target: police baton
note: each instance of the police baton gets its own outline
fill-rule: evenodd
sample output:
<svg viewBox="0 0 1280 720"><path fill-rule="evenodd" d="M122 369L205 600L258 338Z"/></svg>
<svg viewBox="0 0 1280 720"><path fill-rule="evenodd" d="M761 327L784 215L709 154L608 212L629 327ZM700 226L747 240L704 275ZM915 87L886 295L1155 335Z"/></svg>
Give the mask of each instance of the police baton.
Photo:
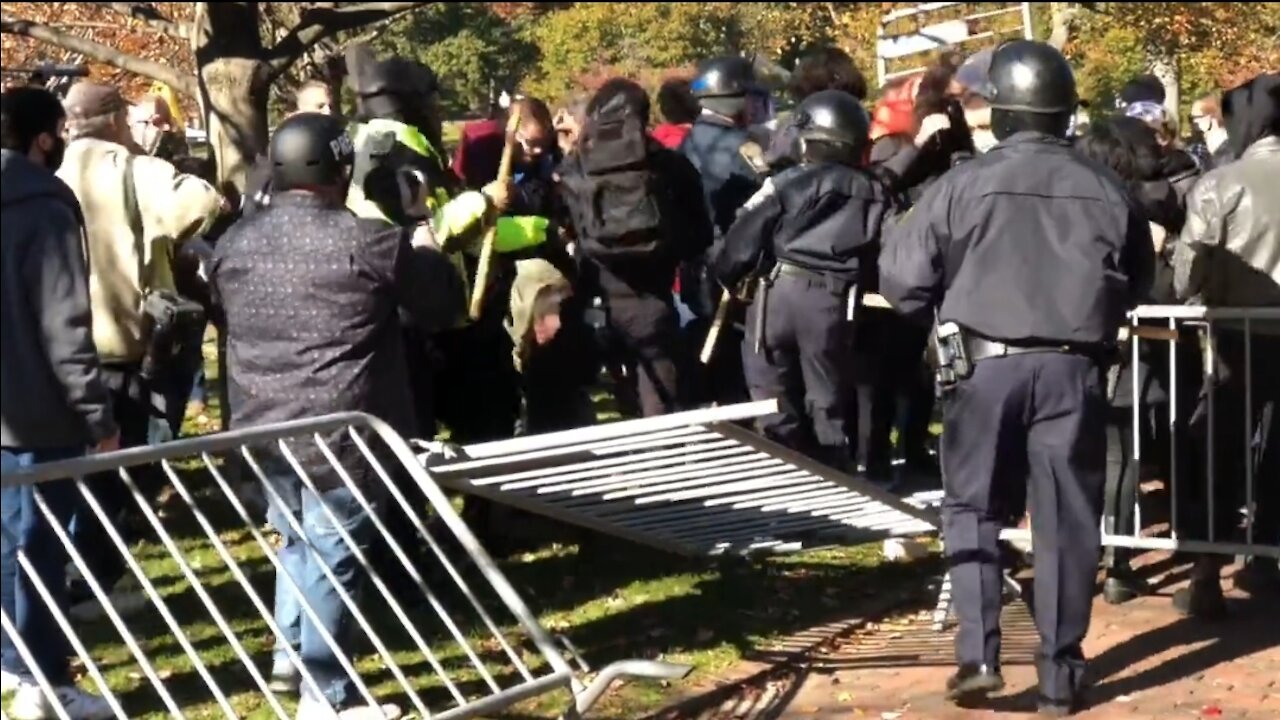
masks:
<svg viewBox="0 0 1280 720"><path fill-rule="evenodd" d="M470 318L474 321L479 320L482 310L484 294L488 279L497 230L497 217L488 229L484 237L470 306ZM511 110L506 127L504 148L500 163L497 180L502 185L510 184L516 136L520 125L520 105L515 105Z"/></svg>
<svg viewBox="0 0 1280 720"><path fill-rule="evenodd" d="M700 354L700 362L704 365L709 364L715 350L721 330L727 318L730 305L733 300L733 295L728 289L724 289L712 323Z"/></svg>

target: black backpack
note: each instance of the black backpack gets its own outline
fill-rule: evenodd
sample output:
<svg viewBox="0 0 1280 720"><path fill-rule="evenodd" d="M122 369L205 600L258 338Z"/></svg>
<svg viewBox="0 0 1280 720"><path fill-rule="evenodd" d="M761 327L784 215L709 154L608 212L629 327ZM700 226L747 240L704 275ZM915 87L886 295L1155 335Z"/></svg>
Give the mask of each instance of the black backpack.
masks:
<svg viewBox="0 0 1280 720"><path fill-rule="evenodd" d="M668 235L665 225L666 192L651 164L652 145L643 122L619 96L589 118L582 132L572 170L562 174L562 187L577 235L587 256L604 261L651 258L661 254Z"/></svg>

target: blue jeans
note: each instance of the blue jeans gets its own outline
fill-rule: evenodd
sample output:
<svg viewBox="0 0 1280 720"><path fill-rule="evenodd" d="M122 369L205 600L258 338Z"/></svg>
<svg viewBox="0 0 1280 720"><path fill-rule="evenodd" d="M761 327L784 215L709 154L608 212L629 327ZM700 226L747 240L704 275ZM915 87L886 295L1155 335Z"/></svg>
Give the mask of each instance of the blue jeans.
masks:
<svg viewBox="0 0 1280 720"><path fill-rule="evenodd" d="M324 510L326 504L351 538L367 553L373 526L371 519L348 488L340 488L313 495L291 471L266 470L268 479L281 497L283 505L272 498L267 520L282 535L283 545L278 552L281 564L315 612L321 627L329 633L347 657L352 655L354 619L338 591L329 581L323 569L326 565L352 599L358 601L366 572ZM277 639L274 660L277 667L289 667L286 645L294 648L330 703L340 709L358 698L355 685L309 615L305 611L287 578L277 573L274 618L285 636ZM299 537L285 519L290 515L302 526L306 539Z"/></svg>
<svg viewBox="0 0 1280 720"><path fill-rule="evenodd" d="M17 558L19 549L23 550L29 562L42 583L64 614L67 610L65 569L67 553L36 503L35 495L38 491L54 517L66 529L77 505L78 492L72 480L60 480L37 485L0 489L0 514L2 521L0 556L0 587L4 611L10 618L39 669L53 686L68 685L71 648L27 572L20 570ZM0 472L8 474L36 464L82 456L84 449L36 450L5 448L0 451ZM33 681L33 675L8 635L4 634L0 641L3 669L29 682Z"/></svg>

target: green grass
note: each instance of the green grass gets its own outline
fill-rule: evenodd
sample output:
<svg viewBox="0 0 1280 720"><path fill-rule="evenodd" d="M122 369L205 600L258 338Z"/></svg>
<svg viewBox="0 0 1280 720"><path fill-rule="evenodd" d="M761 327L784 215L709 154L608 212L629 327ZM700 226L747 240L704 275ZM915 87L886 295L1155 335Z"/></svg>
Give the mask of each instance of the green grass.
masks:
<svg viewBox="0 0 1280 720"><path fill-rule="evenodd" d="M567 636L595 669L622 658L660 658L694 665L693 677L675 685L640 680L615 686L592 716L631 720L655 712L684 690L721 673L780 639L818 625L876 610L924 599L922 575L938 571L935 557L913 564L883 563L878 544L753 560L715 560L681 558L562 526L544 535L545 541L498 560L505 574L548 631ZM184 633L225 692L240 718L275 717L176 562L159 542L143 542L134 547L135 557L180 622ZM180 498L164 503L164 523L204 587L264 675L268 668L273 637ZM188 718L211 718L224 716L189 658L159 614L149 607L126 622ZM77 629L132 719L168 717L164 704L111 624L106 620ZM274 571L261 547L213 494L194 467L181 471L225 544L265 603L272 595ZM436 713L446 697L429 665L374 592L366 594L364 606L379 635L385 639L393 657ZM480 691L479 677L429 608L407 610L454 681ZM378 697L411 708L403 691L371 647L365 647L357 668ZM478 623L463 624L468 616L453 613L498 682L509 687L515 679L511 665ZM503 717L554 718L569 704L567 691L525 702ZM523 636L498 604L482 598L513 643ZM219 406L211 394L205 426L188 423L188 432L216 430ZM617 417L608 395L596 397L603 419ZM461 597L441 592L441 602L453 609L462 604ZM535 653L523 653L535 673L543 665ZM216 377L216 365L208 362L208 377ZM82 685L93 689L93 681L82 674ZM443 584L428 581L439 592Z"/></svg>

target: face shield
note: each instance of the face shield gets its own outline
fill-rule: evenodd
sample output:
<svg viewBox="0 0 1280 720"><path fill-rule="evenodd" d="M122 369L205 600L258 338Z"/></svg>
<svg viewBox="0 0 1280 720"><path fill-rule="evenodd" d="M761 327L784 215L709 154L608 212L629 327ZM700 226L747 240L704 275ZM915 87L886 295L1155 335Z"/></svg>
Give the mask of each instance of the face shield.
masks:
<svg viewBox="0 0 1280 720"><path fill-rule="evenodd" d="M776 117L776 109L771 94L766 90L762 88L751 91L745 96L744 113L745 122L747 126L766 125L772 122Z"/></svg>

